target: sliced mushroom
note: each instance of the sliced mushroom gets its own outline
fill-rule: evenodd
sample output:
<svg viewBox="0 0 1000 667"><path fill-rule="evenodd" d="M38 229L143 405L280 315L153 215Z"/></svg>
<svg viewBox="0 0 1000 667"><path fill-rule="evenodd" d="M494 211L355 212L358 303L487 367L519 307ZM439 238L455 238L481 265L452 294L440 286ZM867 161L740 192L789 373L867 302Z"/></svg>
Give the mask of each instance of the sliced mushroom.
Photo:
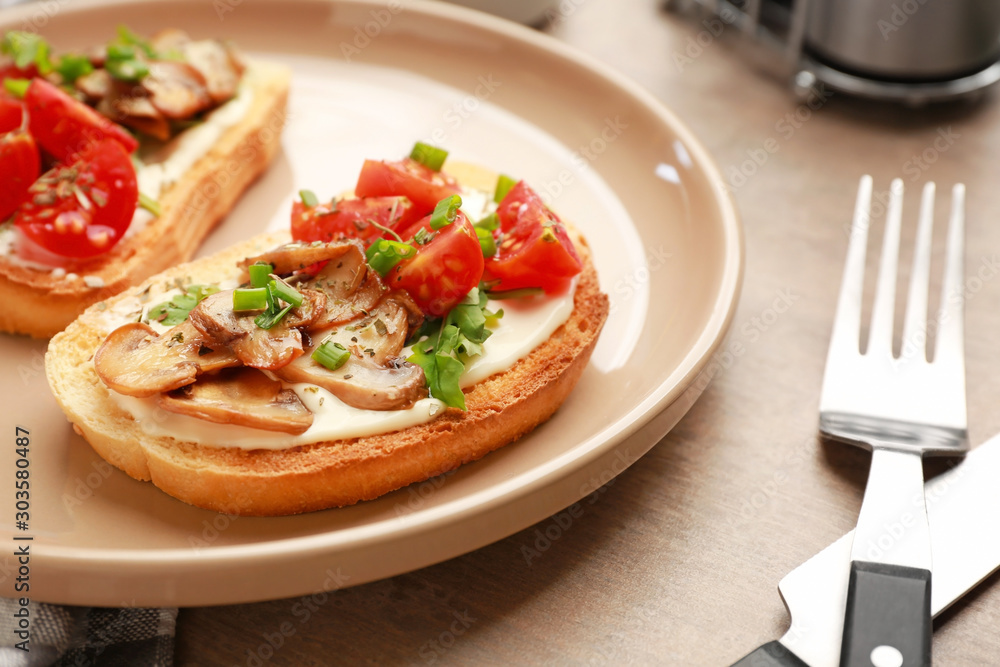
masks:
<svg viewBox="0 0 1000 667"><path fill-rule="evenodd" d="M386 292L383 282L377 273L368 268L363 252L357 248L331 261L312 279L304 284L309 288L323 292L327 298L326 311L312 327L319 328L351 321L373 309Z"/></svg>
<svg viewBox="0 0 1000 667"><path fill-rule="evenodd" d="M297 242L286 244L274 249L256 256L245 259L239 264L244 268L255 263L270 263L274 268L274 274L285 275L322 262L337 260L348 256L361 258L353 261L364 262L364 249L358 241L345 241L334 243L305 243Z"/></svg>
<svg viewBox="0 0 1000 667"><path fill-rule="evenodd" d="M103 98L97 107L98 111L120 123L140 132L162 141L170 140L171 128L169 122L153 105L149 98L140 96L122 95Z"/></svg>
<svg viewBox="0 0 1000 667"><path fill-rule="evenodd" d="M404 361L398 357L406 341L408 330L408 310L394 298L386 297L368 315L335 329L315 332L313 340L318 345L328 341L339 343L352 354L349 360L339 369L332 371L312 360L311 354L315 347L311 347L303 356L275 372L277 376L291 382L307 382L327 389L345 403L356 408L376 410L404 409L427 395L423 370L419 367Z"/></svg>
<svg viewBox="0 0 1000 667"><path fill-rule="evenodd" d="M75 88L91 99L98 100L111 96L114 91L114 84L110 73L103 69L95 69L87 74L77 78L74 83Z"/></svg>
<svg viewBox="0 0 1000 667"><path fill-rule="evenodd" d="M95 368L100 378L114 391L131 396L146 397L193 383L199 374L238 365L240 360L227 348L213 349L202 335L188 320L160 335L149 325L137 322L126 324L112 331L97 351L94 358Z"/></svg>
<svg viewBox="0 0 1000 667"><path fill-rule="evenodd" d="M284 366L303 353L302 335L298 329L288 324L295 321L287 317L270 329L260 328L255 322L256 312L233 312L233 290L226 290L208 296L191 311L189 319L198 330L218 344L228 346L243 364L259 369L274 370Z"/></svg>
<svg viewBox="0 0 1000 667"><path fill-rule="evenodd" d="M398 357L407 339L409 330L407 310L394 298L388 296L366 315L336 329L315 331L311 334L315 340L339 343L356 357L367 360L378 366L387 365L391 359Z"/></svg>
<svg viewBox="0 0 1000 667"><path fill-rule="evenodd" d="M163 60L148 62L149 74L142 79L142 86L149 94L152 105L164 116L171 119L187 119L213 105L213 100L208 91L205 77L190 64L178 61Z"/></svg>
<svg viewBox="0 0 1000 667"><path fill-rule="evenodd" d="M313 416L292 389L285 389L280 381L270 379L260 371L247 368L238 368L199 378L197 382L159 396L158 403L165 410L194 417L215 423L234 424L259 429L284 432L297 435L307 431L313 421Z"/></svg>
<svg viewBox="0 0 1000 667"><path fill-rule="evenodd" d="M185 31L174 28L166 28L156 33L150 40L150 45L155 52L169 57L175 54L183 54L182 48L188 43L191 42L191 38Z"/></svg>
<svg viewBox="0 0 1000 667"><path fill-rule="evenodd" d="M398 359L392 360L385 366L377 366L373 362L352 356L344 365L333 372L312 360L310 348L309 352L276 371L275 375L287 381L313 384L328 390L347 405L360 409L377 410L388 410L405 409L427 395L423 370L418 366Z"/></svg>
<svg viewBox="0 0 1000 667"><path fill-rule="evenodd" d="M216 104L220 104L232 98L236 93L242 70L234 60L228 48L220 42L215 40L200 40L184 43L180 48L188 62L203 75L206 81L207 91Z"/></svg>

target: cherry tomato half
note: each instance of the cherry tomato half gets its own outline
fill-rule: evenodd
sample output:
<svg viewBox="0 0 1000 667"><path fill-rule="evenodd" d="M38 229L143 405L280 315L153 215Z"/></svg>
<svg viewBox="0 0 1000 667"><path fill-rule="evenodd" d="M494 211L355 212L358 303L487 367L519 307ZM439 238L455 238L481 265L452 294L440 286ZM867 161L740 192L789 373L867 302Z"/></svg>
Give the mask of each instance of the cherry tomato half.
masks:
<svg viewBox="0 0 1000 667"><path fill-rule="evenodd" d="M439 317L445 315L467 295L479 282L483 274L484 259L474 227L460 210L454 221L437 231L428 243L418 246L415 256L403 260L388 273L385 280L388 287L405 289L425 314ZM429 216L413 228L414 232L422 226L429 228Z"/></svg>
<svg viewBox="0 0 1000 667"><path fill-rule="evenodd" d="M332 203L322 203L312 208L297 200L293 205L291 219L291 237L297 241L332 241L344 238L356 238L366 243L381 236L384 232L376 224L394 231L407 226L419 218L411 202L406 197L369 197L345 199Z"/></svg>
<svg viewBox="0 0 1000 667"><path fill-rule="evenodd" d="M21 127L23 119L24 109L24 104L18 99L12 96L7 95L0 91L0 134L12 131Z"/></svg>
<svg viewBox="0 0 1000 667"><path fill-rule="evenodd" d="M522 181L509 191L497 210L503 235L496 254L485 262L484 279L488 281L499 281L494 290L506 290L539 287L548 293L559 293L566 289L571 278L582 270L582 263L563 225L557 216L547 208L537 193Z"/></svg>
<svg viewBox="0 0 1000 667"><path fill-rule="evenodd" d="M5 221L29 198L29 189L38 177L40 170L40 155L36 144L31 135L24 131L16 130L0 136L0 181L3 185L0 189L0 221Z"/></svg>
<svg viewBox="0 0 1000 667"><path fill-rule="evenodd" d="M459 191L458 185L453 178L442 172L437 172L409 158L394 162L365 160L354 193L359 197L405 196L413 203L419 218L431 212L439 201Z"/></svg>
<svg viewBox="0 0 1000 667"><path fill-rule="evenodd" d="M29 119L29 130L43 149L61 162L68 164L94 144L104 139L110 139L119 143L128 154L138 148L138 141L121 126L113 122L44 79L34 78L29 85L25 98Z"/></svg>
<svg viewBox="0 0 1000 667"><path fill-rule="evenodd" d="M94 256L108 251L119 241L130 224L137 206L138 192L135 171L128 153L117 141L105 139L93 144L79 155L77 161L69 165L58 165L40 177L29 189L30 199L20 207L15 217L15 225L32 241L53 253L66 257L82 258Z"/></svg>

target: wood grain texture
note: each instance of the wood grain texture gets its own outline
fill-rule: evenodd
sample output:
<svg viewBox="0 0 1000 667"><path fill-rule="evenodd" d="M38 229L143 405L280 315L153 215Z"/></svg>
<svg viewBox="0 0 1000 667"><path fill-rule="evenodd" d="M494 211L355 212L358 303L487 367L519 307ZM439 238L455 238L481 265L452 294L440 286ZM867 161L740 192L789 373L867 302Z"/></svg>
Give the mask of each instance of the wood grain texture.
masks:
<svg viewBox="0 0 1000 667"><path fill-rule="evenodd" d="M950 104L915 110L833 96L817 111L798 105L783 82L759 74L727 41L714 39L682 67L676 60L706 27L664 12L654 0L590 0L563 3L572 9L546 31L632 77L675 111L707 146L723 173L734 173L770 140L778 147L733 192L745 223L747 267L742 297L729 338L745 349L713 382L683 421L656 447L570 516L558 515L473 553L407 575L315 597L226 607L183 609L178 619L178 665L325 665L329 664L436 665L727 665L787 630L788 618L776 589L780 577L854 526L869 463L864 452L817 440L817 409L823 368L847 242L846 234L859 176L871 172L878 190L900 175L909 187L905 207L915 214L921 182L934 179L939 185L938 220L944 220L949 186L960 179L968 185L967 275L983 270L982 282L970 283L966 335L971 439L974 446L1000 430L997 336L1000 320L1000 284L988 270L1000 250L1000 189L994 184L1000 167L1000 110L994 93L978 104ZM935 622L934 658L941 665L994 665L1000 652L1000 585L995 576Z"/></svg>

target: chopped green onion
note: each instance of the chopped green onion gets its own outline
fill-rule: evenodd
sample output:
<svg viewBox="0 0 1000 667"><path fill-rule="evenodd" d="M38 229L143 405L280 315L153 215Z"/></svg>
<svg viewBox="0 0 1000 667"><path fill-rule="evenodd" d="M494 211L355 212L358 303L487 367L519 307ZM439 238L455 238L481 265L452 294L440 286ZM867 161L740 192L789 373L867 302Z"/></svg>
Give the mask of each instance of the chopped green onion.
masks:
<svg viewBox="0 0 1000 667"><path fill-rule="evenodd" d="M528 287L524 288L507 290L492 290L487 292L488 298L495 300L522 298L542 294L544 290L540 287Z"/></svg>
<svg viewBox="0 0 1000 667"><path fill-rule="evenodd" d="M414 242L420 245L425 245L431 241L436 234L430 231L423 227L421 227L416 233L413 238Z"/></svg>
<svg viewBox="0 0 1000 667"><path fill-rule="evenodd" d="M462 198L458 195L452 195L439 201L431 215L429 223L432 229L437 230L453 222L457 216L457 212L462 204Z"/></svg>
<svg viewBox="0 0 1000 667"><path fill-rule="evenodd" d="M339 343L328 341L323 343L315 349L311 356L313 360L330 370L336 370L345 364L350 357L350 352Z"/></svg>
<svg viewBox="0 0 1000 667"><path fill-rule="evenodd" d="M140 192L138 198L138 205L152 214L156 217L160 217L161 213L161 207L157 201Z"/></svg>
<svg viewBox="0 0 1000 667"><path fill-rule="evenodd" d="M116 79L128 82L137 82L149 74L149 69L147 65L141 61L136 59L113 59L109 57L105 64L105 69Z"/></svg>
<svg viewBox="0 0 1000 667"><path fill-rule="evenodd" d="M253 288L239 288L234 290L233 295L233 311L239 311L260 310L266 308L268 304L267 300L268 290L266 287L257 287Z"/></svg>
<svg viewBox="0 0 1000 667"><path fill-rule="evenodd" d="M254 321L259 328L264 329L269 329L276 325L293 307L290 303L289 305L279 311L268 309L256 317Z"/></svg>
<svg viewBox="0 0 1000 667"><path fill-rule="evenodd" d="M247 267L251 286L254 288L267 288L270 279L270 275L274 269L273 265L265 262L258 262Z"/></svg>
<svg viewBox="0 0 1000 667"><path fill-rule="evenodd" d="M476 226L475 229L480 246L484 257L487 258L493 257L497 251L497 247L492 232L480 227Z"/></svg>
<svg viewBox="0 0 1000 667"><path fill-rule="evenodd" d="M410 154L410 158L436 172L440 171L448 156L448 151L422 142L416 142Z"/></svg>
<svg viewBox="0 0 1000 667"><path fill-rule="evenodd" d="M90 74L93 70L93 66L88 58L81 55L71 54L67 54L60 57L54 67L55 71L59 73L65 83L72 83L81 77Z"/></svg>
<svg viewBox="0 0 1000 667"><path fill-rule="evenodd" d="M517 184L517 181L509 176L501 174L498 179L494 195L494 202L498 204L502 202L511 189Z"/></svg>
<svg viewBox="0 0 1000 667"><path fill-rule="evenodd" d="M317 196L310 190L304 189L299 191L299 195L301 200L304 205L310 208L316 207L319 203Z"/></svg>
<svg viewBox="0 0 1000 667"><path fill-rule="evenodd" d="M368 263L380 276L385 277L393 267L402 260L415 254L416 250L411 244L383 239L379 239L371 244L366 252L366 258Z"/></svg>
<svg viewBox="0 0 1000 667"><path fill-rule="evenodd" d="M500 227L500 222L497 213L493 212L488 215L474 224L475 227L484 229L491 232L494 231Z"/></svg>
<svg viewBox="0 0 1000 667"><path fill-rule="evenodd" d="M6 91L15 96L22 99L24 98L30 85L31 81L29 79L7 78L3 80L3 84Z"/></svg>
<svg viewBox="0 0 1000 667"><path fill-rule="evenodd" d="M268 284L268 288L274 298L279 298L286 303L296 307L302 305L304 298L302 294L292 287L283 281L279 280L273 280Z"/></svg>
<svg viewBox="0 0 1000 667"><path fill-rule="evenodd" d="M117 29L118 37L118 42L124 45L131 45L138 46L149 59L158 59L158 55L152 47L151 43L147 40L140 37L133 32L125 25L119 25Z"/></svg>

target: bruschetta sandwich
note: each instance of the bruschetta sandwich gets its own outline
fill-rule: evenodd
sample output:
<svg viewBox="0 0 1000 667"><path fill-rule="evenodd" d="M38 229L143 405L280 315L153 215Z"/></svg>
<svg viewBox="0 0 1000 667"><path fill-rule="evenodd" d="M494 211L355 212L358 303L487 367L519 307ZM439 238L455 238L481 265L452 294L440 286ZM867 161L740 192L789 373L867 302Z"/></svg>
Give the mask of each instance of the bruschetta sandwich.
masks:
<svg viewBox="0 0 1000 667"><path fill-rule="evenodd" d="M528 184L475 167L445 164L445 151L418 143L409 157L395 161L366 160L353 193L325 201L305 190L293 207L290 231L261 235L219 254L175 267L92 307L49 343L45 368L56 398L79 434L109 463L183 501L204 508L239 515L286 515L354 504L446 472L520 438L550 417L568 396L587 364L609 311L585 240L557 217Z"/></svg>
<svg viewBox="0 0 1000 667"><path fill-rule="evenodd" d="M147 40L120 26L116 38L90 52L56 54L39 34L11 31L0 42L0 216L0 294L7 305L0 314L0 331L47 338L66 326L87 307L192 257L202 240L230 210L247 186L264 171L279 147L291 74L284 66L246 60L233 45L212 39L193 39L179 30L166 30Z"/></svg>

